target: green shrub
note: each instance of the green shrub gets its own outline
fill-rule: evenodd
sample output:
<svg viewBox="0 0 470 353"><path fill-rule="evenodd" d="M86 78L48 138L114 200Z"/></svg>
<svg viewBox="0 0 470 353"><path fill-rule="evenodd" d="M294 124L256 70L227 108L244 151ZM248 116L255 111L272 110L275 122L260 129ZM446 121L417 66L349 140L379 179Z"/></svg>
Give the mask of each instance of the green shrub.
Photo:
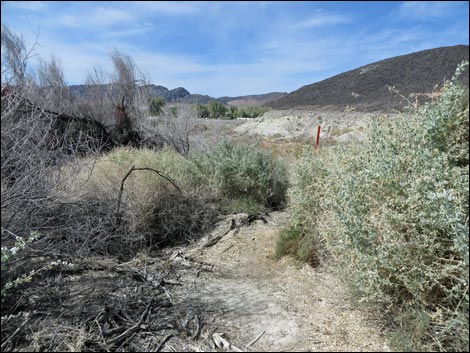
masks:
<svg viewBox="0 0 470 353"><path fill-rule="evenodd" d="M178 108L176 107L170 107L169 110L170 113L173 118L177 118L178 114Z"/></svg>
<svg viewBox="0 0 470 353"><path fill-rule="evenodd" d="M158 116L163 112L163 108L165 104L165 102L163 98L162 97L159 97L152 99L149 104L149 111L152 116Z"/></svg>
<svg viewBox="0 0 470 353"><path fill-rule="evenodd" d="M229 106L228 113L228 118L232 120L237 118L239 115L239 108L235 106Z"/></svg>
<svg viewBox="0 0 470 353"><path fill-rule="evenodd" d="M268 108L259 106L245 106L247 107L243 107L239 108L238 112L238 116L240 117L249 118L255 118L263 114L269 110Z"/></svg>
<svg viewBox="0 0 470 353"><path fill-rule="evenodd" d="M207 153L192 156L200 178L200 185L208 184L211 185L219 196L229 199L245 198L249 198L264 206L273 207L280 207L284 203L288 180L285 166L275 159L269 154L253 148L243 146L239 146L230 142L223 142Z"/></svg>
<svg viewBox="0 0 470 353"><path fill-rule="evenodd" d="M210 114L208 109L207 106L197 103L196 106L197 117L202 119L206 119L209 118Z"/></svg>
<svg viewBox="0 0 470 353"><path fill-rule="evenodd" d="M213 100L207 104L207 108L209 113L209 117L212 119L220 119L224 118L227 112L227 108L221 103L217 101Z"/></svg>
<svg viewBox="0 0 470 353"><path fill-rule="evenodd" d="M290 208L293 216L289 228L300 234L305 233L310 239L315 257L330 252L340 268L352 282L364 300L381 304L386 313L391 314L402 342L413 349L442 350L468 350L469 257L468 252L468 181L468 89L454 80L445 86L439 99L418 109L410 116L399 117L392 120L378 117L373 120L370 128L369 141L361 144L340 145L318 150L317 154L307 154L299 161L293 174L292 187L289 192ZM295 248L290 253L301 253L303 238L288 237L283 241Z"/></svg>
<svg viewBox="0 0 470 353"><path fill-rule="evenodd" d="M290 227L283 228L277 240L276 241L274 258L278 259L286 255L295 255L299 246L300 241L305 238L305 234L303 234L298 228Z"/></svg>
<svg viewBox="0 0 470 353"><path fill-rule="evenodd" d="M249 215L256 215L263 211L264 207L250 197L237 197L239 198L225 200L222 205L222 210L226 213L245 213Z"/></svg>

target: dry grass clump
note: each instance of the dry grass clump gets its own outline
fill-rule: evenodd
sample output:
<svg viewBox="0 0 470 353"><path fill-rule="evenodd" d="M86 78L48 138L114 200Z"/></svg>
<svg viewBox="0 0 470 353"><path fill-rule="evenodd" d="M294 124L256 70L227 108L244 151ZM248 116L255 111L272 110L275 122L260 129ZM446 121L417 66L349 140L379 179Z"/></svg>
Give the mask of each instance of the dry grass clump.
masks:
<svg viewBox="0 0 470 353"><path fill-rule="evenodd" d="M287 139L285 140L280 138L274 139L271 138L261 139L258 146L262 149L267 151L271 151L274 156L282 158L300 158L304 150L308 148L313 148L313 139Z"/></svg>
<svg viewBox="0 0 470 353"><path fill-rule="evenodd" d="M171 149L165 149L158 152L148 149L119 148L99 158L96 162L81 170L62 191L73 195L78 200L88 203L104 200L108 203L107 207L115 213L117 225L122 221L126 225L128 234L132 237L134 243L138 238L140 246L153 247L184 241L193 240L212 224L217 213L202 188L195 188L190 171L191 166L189 161L184 157ZM137 168L132 173L126 176L133 167ZM66 167L61 173L67 173Z"/></svg>

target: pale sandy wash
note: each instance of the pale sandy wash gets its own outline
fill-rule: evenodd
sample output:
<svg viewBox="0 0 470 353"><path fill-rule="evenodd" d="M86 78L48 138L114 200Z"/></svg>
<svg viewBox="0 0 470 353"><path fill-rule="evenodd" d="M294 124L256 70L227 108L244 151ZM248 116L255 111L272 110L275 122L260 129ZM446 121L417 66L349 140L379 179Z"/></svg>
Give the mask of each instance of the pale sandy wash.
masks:
<svg viewBox="0 0 470 353"><path fill-rule="evenodd" d="M273 249L281 225L287 216L286 212L272 212L267 218L268 222L256 221L250 225L241 227L239 231L231 231L214 246L207 248L196 247L185 251L185 255L189 256L196 261L213 265L213 272L200 272L184 279L184 285L174 294L194 306L194 311L203 304L206 317L211 317L211 324L215 331L224 333L224 337L235 347L244 351L390 351L377 322L372 320L370 315L353 306L347 298L347 291L344 284L327 268L319 270L304 264L300 269L293 259L286 258L276 261L272 259ZM247 344L264 332L257 342L247 348Z"/></svg>
<svg viewBox="0 0 470 353"><path fill-rule="evenodd" d="M347 112L320 110L275 110L267 112L258 118L249 120L233 130L240 135L256 135L265 137L297 138L306 138L314 136L316 133L317 126L321 126L320 139L329 138L338 142L363 141L367 140L367 135L368 125L372 117L380 115L395 116L390 114L369 113L355 112Z"/></svg>

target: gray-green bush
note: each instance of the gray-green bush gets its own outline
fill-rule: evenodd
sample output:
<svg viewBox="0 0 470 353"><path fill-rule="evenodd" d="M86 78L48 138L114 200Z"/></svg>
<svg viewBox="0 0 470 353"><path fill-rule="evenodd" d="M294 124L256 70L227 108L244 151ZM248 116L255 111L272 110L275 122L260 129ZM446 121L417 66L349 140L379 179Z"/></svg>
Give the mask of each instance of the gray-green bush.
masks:
<svg viewBox="0 0 470 353"><path fill-rule="evenodd" d="M208 152L193 155L194 164L200 179L200 185L208 184L212 186L216 194L227 199L244 199L252 200L263 206L274 207L281 207L285 200L288 182L286 167L271 155L267 153L252 147L241 146L225 141Z"/></svg>
<svg viewBox="0 0 470 353"><path fill-rule="evenodd" d="M469 280L468 215L469 178L468 163L468 90L455 79L445 85L438 100L415 110L411 116L405 116L391 120L378 117L372 123L368 142L359 145L333 146L314 155L305 155L299 162L293 176L292 187L289 194L293 219L282 235L291 243L287 248L282 237L278 241L277 254L301 252L302 243L315 244L311 249L318 258L331 253L339 268L347 274L363 299L375 303L379 303L395 324L398 349L418 350L468 350L468 290ZM462 65L457 71L457 76L462 69Z"/></svg>
<svg viewBox="0 0 470 353"><path fill-rule="evenodd" d="M162 97L158 97L153 99L152 99L149 104L149 111L152 116L158 116L162 114L163 112L163 107L165 106L165 102L163 98Z"/></svg>

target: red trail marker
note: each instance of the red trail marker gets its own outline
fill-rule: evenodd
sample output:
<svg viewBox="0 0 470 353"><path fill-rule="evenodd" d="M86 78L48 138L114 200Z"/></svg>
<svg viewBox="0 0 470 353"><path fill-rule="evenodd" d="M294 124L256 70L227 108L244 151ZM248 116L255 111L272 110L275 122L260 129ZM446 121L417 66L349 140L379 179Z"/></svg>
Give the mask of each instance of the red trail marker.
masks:
<svg viewBox="0 0 470 353"><path fill-rule="evenodd" d="M320 125L318 125L317 130L315 141L314 149L317 150L319 142L320 136L320 129L321 129Z"/></svg>

